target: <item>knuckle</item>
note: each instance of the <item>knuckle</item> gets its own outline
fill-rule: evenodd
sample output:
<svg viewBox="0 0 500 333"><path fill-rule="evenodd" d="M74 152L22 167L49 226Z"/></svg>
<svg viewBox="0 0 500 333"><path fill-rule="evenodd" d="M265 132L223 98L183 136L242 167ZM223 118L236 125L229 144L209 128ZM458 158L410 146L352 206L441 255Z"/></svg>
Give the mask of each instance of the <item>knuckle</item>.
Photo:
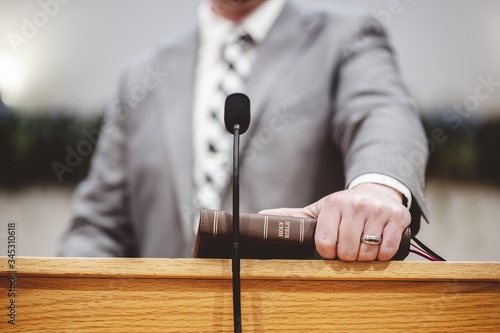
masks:
<svg viewBox="0 0 500 333"><path fill-rule="evenodd" d="M377 259L380 261L387 261L391 259L396 253L396 251L391 251L383 250L381 249L378 254Z"/></svg>
<svg viewBox="0 0 500 333"><path fill-rule="evenodd" d="M372 261L376 259L377 257L377 253L373 251L370 251L366 252L360 252L358 256L358 260L361 261Z"/></svg>
<svg viewBox="0 0 500 333"><path fill-rule="evenodd" d="M395 239L389 239L384 245L380 247L377 257L379 260L384 261L389 260L395 255L397 251L399 246L399 242Z"/></svg>
<svg viewBox="0 0 500 333"><path fill-rule="evenodd" d="M391 205L388 209L390 216L393 218L399 219L401 216L401 212L400 207L399 207L395 205Z"/></svg>
<svg viewBox="0 0 500 333"><path fill-rule="evenodd" d="M340 203L341 203L344 197L344 191L338 191L340 192L336 192L328 196L327 196L325 200L327 204L336 206Z"/></svg>
<svg viewBox="0 0 500 333"><path fill-rule="evenodd" d="M380 217L384 215L386 211L385 207L382 202L377 200L372 203L372 213L371 215L375 217Z"/></svg>
<svg viewBox="0 0 500 333"><path fill-rule="evenodd" d="M317 251L321 256L322 257L326 259L332 259L336 256L335 249L335 245L336 245L331 239L324 237L316 237L315 242L316 249Z"/></svg>
<svg viewBox="0 0 500 333"><path fill-rule="evenodd" d="M349 249L338 249L337 254L339 258L340 259L346 261L355 261L358 255L358 251L356 251Z"/></svg>
<svg viewBox="0 0 500 333"><path fill-rule="evenodd" d="M322 248L327 248L332 247L332 243L331 241L327 239L322 237L318 237L317 239L316 237L316 246Z"/></svg>
<svg viewBox="0 0 500 333"><path fill-rule="evenodd" d="M355 196L352 200L352 206L355 211L365 211L368 205L369 204L367 199L365 197L359 196Z"/></svg>
<svg viewBox="0 0 500 333"><path fill-rule="evenodd" d="M390 213L392 218L398 221L404 221L408 220L410 216L409 212L407 208L401 205L395 205L397 206L392 206L391 209Z"/></svg>

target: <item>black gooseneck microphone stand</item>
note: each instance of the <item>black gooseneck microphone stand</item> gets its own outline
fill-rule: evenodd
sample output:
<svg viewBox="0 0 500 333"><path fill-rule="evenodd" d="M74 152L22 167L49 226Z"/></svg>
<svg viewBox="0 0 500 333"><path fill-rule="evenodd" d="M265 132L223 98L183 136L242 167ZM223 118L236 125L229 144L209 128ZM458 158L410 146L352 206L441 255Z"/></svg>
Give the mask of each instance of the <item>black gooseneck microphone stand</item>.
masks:
<svg viewBox="0 0 500 333"><path fill-rule="evenodd" d="M240 277L240 263L239 240L239 138L240 134L239 132L240 128L239 124L234 124L233 167L233 241L232 264L233 303L234 327L234 332L238 333L242 332L241 315L241 300Z"/></svg>
<svg viewBox="0 0 500 333"><path fill-rule="evenodd" d="M233 306L234 328L234 332L238 333L242 333L241 306L240 269L239 227L239 140L240 134L245 133L249 126L250 120L250 101L248 97L241 93L230 94L226 99L225 106L224 120L226 128L230 133L234 134L233 155L233 238L232 261Z"/></svg>

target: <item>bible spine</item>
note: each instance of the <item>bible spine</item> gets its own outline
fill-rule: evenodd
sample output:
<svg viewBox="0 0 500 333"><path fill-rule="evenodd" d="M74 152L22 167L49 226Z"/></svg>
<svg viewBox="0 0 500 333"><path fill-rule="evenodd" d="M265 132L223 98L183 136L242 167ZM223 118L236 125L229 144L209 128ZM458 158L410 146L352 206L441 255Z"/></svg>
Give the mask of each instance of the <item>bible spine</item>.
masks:
<svg viewBox="0 0 500 333"><path fill-rule="evenodd" d="M289 243L304 244L313 242L316 224L316 219L256 214L240 213L240 238L245 239L258 240L270 242ZM232 233L232 215L230 212L202 210L200 220L200 231L205 235L210 234L214 237L229 237Z"/></svg>

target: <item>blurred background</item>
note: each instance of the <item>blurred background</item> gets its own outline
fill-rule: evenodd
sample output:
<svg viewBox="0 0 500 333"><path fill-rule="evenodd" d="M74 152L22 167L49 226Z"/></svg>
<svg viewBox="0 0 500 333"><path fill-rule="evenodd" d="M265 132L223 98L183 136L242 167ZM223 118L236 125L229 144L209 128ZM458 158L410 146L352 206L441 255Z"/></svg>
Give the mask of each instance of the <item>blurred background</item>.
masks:
<svg viewBox="0 0 500 333"><path fill-rule="evenodd" d="M79 148L81 142L89 139L83 134L98 130L106 104L112 98L121 68L132 57L149 48L158 46L193 24L196 19L198 0L169 1L153 0L0 0L0 239L5 239L8 222L16 221L18 231L17 255L38 256L54 256L60 236L69 225L74 186L86 175L94 144ZM449 260L470 261L500 261L500 99L500 1L446 0L339 0L312 1L300 0L305 3L321 2L353 5L365 7L386 26L398 55L403 75L420 108L423 122L429 137L430 158L427 174L427 191L431 212L431 224L423 224L418 238ZM62 175L54 170L63 165L68 154L78 148L87 149ZM6 254L1 245L0 254Z"/></svg>

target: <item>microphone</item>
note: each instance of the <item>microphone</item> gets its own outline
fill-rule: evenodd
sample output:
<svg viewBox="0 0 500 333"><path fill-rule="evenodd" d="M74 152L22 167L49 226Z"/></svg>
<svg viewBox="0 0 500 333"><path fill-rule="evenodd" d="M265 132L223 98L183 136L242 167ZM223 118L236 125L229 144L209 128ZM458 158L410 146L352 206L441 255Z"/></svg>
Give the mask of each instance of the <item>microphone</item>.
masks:
<svg viewBox="0 0 500 333"><path fill-rule="evenodd" d="M240 93L235 93L230 95L226 98L225 105L224 121L227 131L231 133L231 134L235 134L235 125L239 124L239 134L244 134L247 130L249 126L250 122L250 101L248 97L244 94Z"/></svg>
<svg viewBox="0 0 500 333"><path fill-rule="evenodd" d="M239 136L247 131L250 123L250 100L245 94L239 93L234 93L227 97L225 103L224 120L226 129L232 134L234 134L233 153L233 240L232 263L233 302L234 332L242 333L241 316L241 302L240 279L240 262L239 239Z"/></svg>

